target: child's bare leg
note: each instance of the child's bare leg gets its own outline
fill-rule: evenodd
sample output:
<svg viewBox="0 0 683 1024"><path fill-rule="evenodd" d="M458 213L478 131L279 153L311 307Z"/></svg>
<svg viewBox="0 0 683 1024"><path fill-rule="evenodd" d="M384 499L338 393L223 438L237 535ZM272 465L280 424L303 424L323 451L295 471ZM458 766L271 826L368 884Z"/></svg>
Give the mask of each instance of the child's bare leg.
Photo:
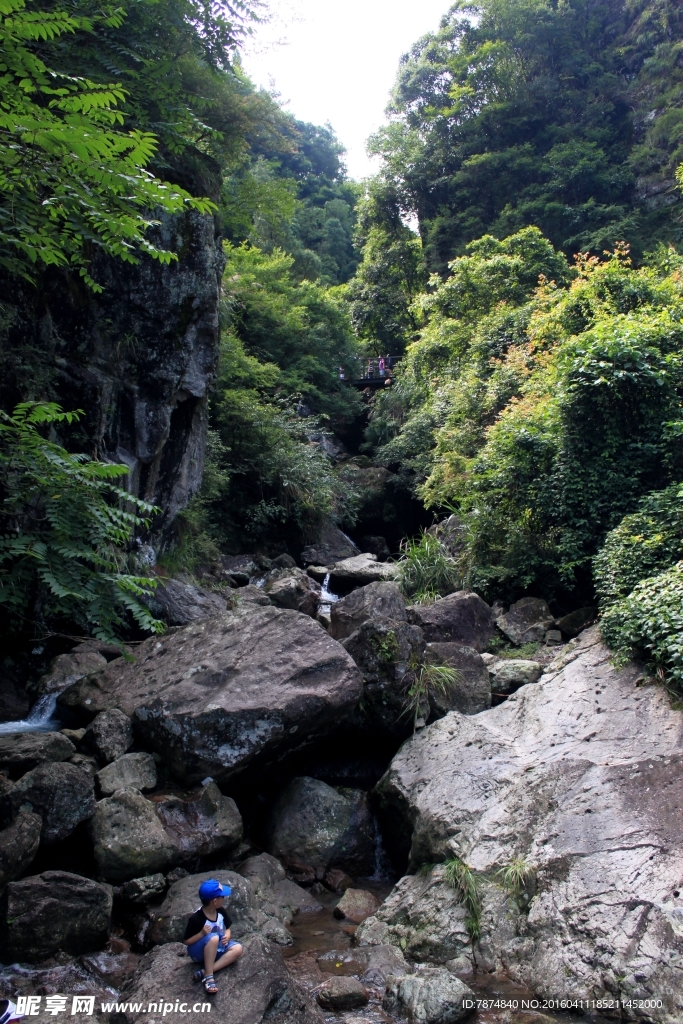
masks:
<svg viewBox="0 0 683 1024"><path fill-rule="evenodd" d="M216 953L219 943L219 935L213 935L206 944L203 951L204 959L204 968L207 976L212 975L214 971L216 957Z"/></svg>
<svg viewBox="0 0 683 1024"><path fill-rule="evenodd" d="M237 960L242 954L242 946L238 943L232 947L217 960L214 962L213 971L215 972L228 966Z"/></svg>

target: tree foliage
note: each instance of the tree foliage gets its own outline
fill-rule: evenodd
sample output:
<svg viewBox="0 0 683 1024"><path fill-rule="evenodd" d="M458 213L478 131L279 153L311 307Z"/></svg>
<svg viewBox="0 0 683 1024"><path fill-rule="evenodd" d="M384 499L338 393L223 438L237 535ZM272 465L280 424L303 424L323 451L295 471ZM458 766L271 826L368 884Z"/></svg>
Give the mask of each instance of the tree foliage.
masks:
<svg viewBox="0 0 683 1024"><path fill-rule="evenodd" d="M99 462L81 454L72 454L43 436L44 428L79 419L80 412L65 413L57 406L46 403L27 403L17 406L12 415L0 413L0 485L2 525L0 540L0 605L4 611L3 631L6 636L29 633L50 624L90 631L103 640L111 640L133 620L144 630L159 631L163 626L153 618L143 601L153 590L157 581L130 572L128 549L136 529L147 526L157 509L131 496L115 483L129 473L126 466Z"/></svg>

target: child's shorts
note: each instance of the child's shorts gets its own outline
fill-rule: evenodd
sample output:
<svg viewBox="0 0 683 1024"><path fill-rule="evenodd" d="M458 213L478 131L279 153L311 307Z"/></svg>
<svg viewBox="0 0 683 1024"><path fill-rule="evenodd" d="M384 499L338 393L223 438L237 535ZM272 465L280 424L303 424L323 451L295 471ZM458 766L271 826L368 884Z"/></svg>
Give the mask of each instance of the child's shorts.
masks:
<svg viewBox="0 0 683 1024"><path fill-rule="evenodd" d="M209 933L193 944L187 947L189 956L197 963L203 964L204 960L203 954L204 948L214 933ZM216 959L217 959L238 943L232 940L228 940L227 943L221 943L220 940L216 952Z"/></svg>

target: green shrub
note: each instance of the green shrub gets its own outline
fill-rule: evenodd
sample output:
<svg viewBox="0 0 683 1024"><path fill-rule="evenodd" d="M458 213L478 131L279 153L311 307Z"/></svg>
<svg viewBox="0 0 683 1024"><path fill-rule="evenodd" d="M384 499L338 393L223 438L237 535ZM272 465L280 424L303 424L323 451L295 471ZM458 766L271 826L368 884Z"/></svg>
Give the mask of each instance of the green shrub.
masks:
<svg viewBox="0 0 683 1024"><path fill-rule="evenodd" d="M676 484L662 491L650 493L641 501L637 512L624 518L620 524L608 534L604 545L594 560L594 576L596 589L603 607L627 596L639 582L668 568L683 556L683 486Z"/></svg>
<svg viewBox="0 0 683 1024"><path fill-rule="evenodd" d="M463 575L459 564L450 554L447 549L436 537L425 531L418 538L404 541L401 546L402 554L398 562L398 583L405 596L411 598L417 603L423 603L440 598L459 589L463 584Z"/></svg>
<svg viewBox="0 0 683 1024"><path fill-rule="evenodd" d="M678 690L683 689L683 560L665 572L641 581L629 595L608 607L601 619L601 630L604 640L616 653L617 665L633 657L643 658L663 682L671 681Z"/></svg>
<svg viewBox="0 0 683 1024"><path fill-rule="evenodd" d="M117 632L130 624L129 615L143 629L158 632L164 628L140 600L153 591L157 581L129 573L127 550L137 527L149 525L149 517L158 511L114 484L129 472L127 466L101 463L82 454L71 454L59 445L42 437L40 427L79 420L80 412L66 413L52 403L24 403L16 407L12 416L0 412L0 482L2 529L0 540L0 604L3 608L3 631L7 634L32 632L46 623L80 627L105 640L115 639Z"/></svg>

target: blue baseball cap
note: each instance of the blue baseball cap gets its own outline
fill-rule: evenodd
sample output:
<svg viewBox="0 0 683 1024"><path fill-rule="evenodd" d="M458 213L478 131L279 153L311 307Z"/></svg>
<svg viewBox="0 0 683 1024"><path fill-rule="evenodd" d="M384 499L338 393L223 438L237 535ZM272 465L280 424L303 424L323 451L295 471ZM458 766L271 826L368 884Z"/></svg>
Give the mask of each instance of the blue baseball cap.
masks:
<svg viewBox="0 0 683 1024"><path fill-rule="evenodd" d="M226 897L230 896L232 891L229 885L223 885L218 881L214 879L210 879L205 881L200 885L198 893L200 898L204 903L215 898L223 896Z"/></svg>

